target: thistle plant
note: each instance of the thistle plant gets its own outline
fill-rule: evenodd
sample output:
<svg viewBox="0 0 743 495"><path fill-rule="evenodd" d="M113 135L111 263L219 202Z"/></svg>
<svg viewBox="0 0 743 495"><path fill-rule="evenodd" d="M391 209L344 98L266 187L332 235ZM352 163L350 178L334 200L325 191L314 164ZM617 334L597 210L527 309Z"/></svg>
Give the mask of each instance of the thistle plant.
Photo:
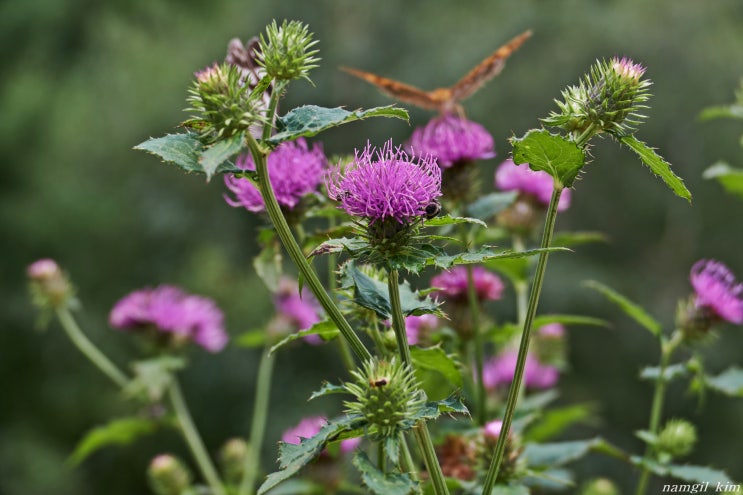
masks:
<svg viewBox="0 0 743 495"><path fill-rule="evenodd" d="M188 171L203 173L207 180L224 173L225 203L258 217L260 252L252 266L272 296L274 313L262 328L230 340L217 302L168 284L134 291L113 304L108 325L144 341L143 354L123 371L84 336L70 313L76 308L73 286L54 260L44 259L27 270L34 303L55 315L76 346L125 393L136 413L102 432L111 444L123 430L133 438L163 425L162 412L140 419L136 410L170 411L191 453L198 477L192 475L185 461L165 453L153 458L146 475L156 495L210 494L337 493L368 491L377 495L535 493L558 483L573 486L564 465L591 452L611 456L640 469L637 494L645 494L651 474L697 480L700 472L726 478L723 472L676 464L692 451L699 433L688 419L662 417L667 383L677 377L689 377L694 391L731 389L740 376L707 375L700 349L721 324L743 324L743 286L722 262L702 259L691 268L692 295L680 301L674 331L668 333L638 305L598 282L588 284L615 303L658 339L660 364L642 372L655 386L648 429L635 433L647 446L643 456L632 455L602 439L552 441L569 426L593 413L587 406L553 406L567 362L568 327L581 324L604 325L603 319L573 315L537 315L549 254L567 250L552 243L558 212L567 212L577 177L584 173L594 137L607 136L632 149L677 195L690 200L690 193L662 158L635 137L649 96L644 67L624 57L595 63L577 85L565 88L554 112L540 122L545 126L510 140L514 151L497 169L491 193L481 194L479 161L495 157L494 138L485 127L466 118L462 107L455 116L449 105L423 127L416 128L404 146L361 144L350 158L328 160L316 135L340 125L374 117L409 119L406 110L393 106L351 111L307 105L279 114L279 103L294 80L307 80L320 59L310 28L296 21L272 22L264 34L245 45L231 40L225 62L198 72L187 96L191 116L183 125L185 132L152 139L136 146ZM260 347L251 417L243 424L250 434L223 441L216 464L189 413L177 376L194 347L215 355L236 340L241 347ZM310 399L343 394L343 405L326 414L303 414L280 436L277 471L261 464L270 412L275 355L289 345L321 345L334 340L347 374L338 385L325 381ZM584 486L582 494L617 493L612 483L602 478ZM502 303L513 285L516 321L503 321ZM314 259L325 256L328 264L325 283L315 269ZM530 247L540 223L544 227L538 247ZM510 242L509 249L495 249L492 240ZM282 484L300 476L303 483ZM684 361L672 363L683 351Z"/></svg>

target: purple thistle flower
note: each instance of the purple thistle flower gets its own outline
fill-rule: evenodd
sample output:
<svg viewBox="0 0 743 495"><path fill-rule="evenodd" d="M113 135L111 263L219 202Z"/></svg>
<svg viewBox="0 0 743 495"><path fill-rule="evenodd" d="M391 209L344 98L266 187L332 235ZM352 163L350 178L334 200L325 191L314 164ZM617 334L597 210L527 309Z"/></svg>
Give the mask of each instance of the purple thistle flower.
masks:
<svg viewBox="0 0 743 495"><path fill-rule="evenodd" d="M524 195L528 195L534 198L541 204L547 206L549 205L553 189L553 179L546 171L537 171L531 170L527 164L516 165L512 159L506 159L498 168L495 175L495 184L498 189L505 191L515 190ZM564 211L569 207L571 198L571 190L566 188L563 191L557 207L558 211Z"/></svg>
<svg viewBox="0 0 743 495"><path fill-rule="evenodd" d="M437 158L437 162L441 168L449 168L457 162L491 158L496 156L493 139L489 132L481 125L458 116L445 114L430 120L426 126L415 129L406 147L413 152L423 155L431 155Z"/></svg>
<svg viewBox="0 0 743 495"><path fill-rule="evenodd" d="M695 292L694 304L698 308L704 308L709 310L716 316L728 322L738 324L743 323L743 284L737 282L732 272L721 262L713 260L700 260L691 268L690 280Z"/></svg>
<svg viewBox="0 0 743 495"><path fill-rule="evenodd" d="M640 64L636 63L627 57L623 57L620 59L616 57L613 57L610 62L612 68L617 75L624 79L638 82L647 69Z"/></svg>
<svg viewBox="0 0 743 495"><path fill-rule="evenodd" d="M223 349L229 339L223 327L223 313L211 299L187 294L177 287L164 285L153 289L147 288L132 292L117 302L110 312L109 321L112 327L122 329L133 329L150 326L154 326L162 332L172 334L184 340L191 340L210 352L217 352Z"/></svg>
<svg viewBox="0 0 743 495"><path fill-rule="evenodd" d="M493 440L497 440L500 435L502 428L503 422L500 420L494 420L485 424L483 428L483 432L486 438Z"/></svg>
<svg viewBox="0 0 743 495"><path fill-rule="evenodd" d="M518 354L516 351L509 350L504 352L485 363L483 370L483 382L486 389L493 390L501 386L510 384L513 380ZM559 377L559 371L556 367L542 364L535 358L531 355L527 355L525 366L523 382L526 387L533 389L546 389L550 388L556 384Z"/></svg>
<svg viewBox="0 0 743 495"><path fill-rule="evenodd" d="M441 171L433 157L418 158L410 156L399 148L393 148L391 139L379 150L374 149L370 144L360 153L356 151L354 161L346 167L336 166L327 176L326 185L329 196L341 203L341 207L350 215L369 219L370 223L394 218L399 224L407 224L413 219L424 216L426 212L426 207L435 202L441 194Z"/></svg>
<svg viewBox="0 0 743 495"><path fill-rule="evenodd" d="M327 161L324 155L320 144L314 144L311 149L304 138L299 138L295 141L281 143L269 156L267 165L270 181L279 204L290 209L296 207L302 197L315 191L322 180L323 173L327 167ZM232 174L225 174L224 180L227 187L234 195L234 199L225 194L224 199L232 207L243 207L252 212L260 212L264 210L265 206L259 191L248 179L236 177ZM255 171L255 166L251 154L244 154L239 157L236 164L239 169Z"/></svg>
<svg viewBox="0 0 743 495"><path fill-rule="evenodd" d="M458 266L449 270L442 272L431 279L431 286L437 288L436 292L453 301L466 301L468 292L468 282L467 269L462 266ZM497 275L480 266L475 266L473 269L473 278L477 296L480 301L491 300L497 300L501 298L504 287L503 283Z"/></svg>
<svg viewBox="0 0 743 495"><path fill-rule="evenodd" d="M435 316L431 314L427 314L419 316L413 315L405 317L406 336L410 345L415 345L419 343L422 336L421 334L437 327L439 323L439 319Z"/></svg>
<svg viewBox="0 0 743 495"><path fill-rule="evenodd" d="M286 278L282 278L279 283L279 287L274 299L274 302L279 318L288 323L294 331L298 331L307 330L320 321L320 305L312 294L307 294L305 290L300 294L296 282ZM302 337L306 342L316 346L324 341L317 335L309 335Z"/></svg>
<svg viewBox="0 0 743 495"><path fill-rule="evenodd" d="M53 259L45 258L36 261L27 267L27 275L30 279L38 281L43 281L51 279L60 275L61 274L61 270L58 264Z"/></svg>
<svg viewBox="0 0 743 495"><path fill-rule="evenodd" d="M327 424L326 418L322 416L315 416L302 419L295 427L285 430L282 436L282 442L297 445L301 443L302 439L310 438L319 433L320 429ZM349 438L340 442L340 452L344 454L353 451L361 443L361 438Z"/></svg>

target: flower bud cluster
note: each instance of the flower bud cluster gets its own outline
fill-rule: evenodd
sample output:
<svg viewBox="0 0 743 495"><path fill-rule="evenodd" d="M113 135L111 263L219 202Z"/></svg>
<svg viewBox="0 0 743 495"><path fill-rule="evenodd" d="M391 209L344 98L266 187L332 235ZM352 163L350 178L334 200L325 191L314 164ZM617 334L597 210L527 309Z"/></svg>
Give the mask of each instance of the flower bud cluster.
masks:
<svg viewBox="0 0 743 495"><path fill-rule="evenodd" d="M548 125L562 128L577 135L581 135L588 132L592 135L603 132L618 136L631 133L644 117L637 112L646 107L642 104L649 99L648 89L651 84L650 80L642 80L646 68L627 58L619 59L615 57L608 61L598 61L591 67L590 71L577 86L570 86L562 92L563 101L556 101L560 112L552 112L543 122Z"/></svg>
<svg viewBox="0 0 743 495"><path fill-rule="evenodd" d="M186 492L191 486L192 480L192 476L181 460L170 454L162 454L152 459L147 471L149 484L152 491L157 495L180 495Z"/></svg>
<svg viewBox="0 0 743 495"><path fill-rule="evenodd" d="M310 49L318 42L312 40L312 35L309 31L307 26L298 21L287 22L285 19L279 27L275 20L266 28L266 36L260 35L260 49L258 55L258 61L270 76L277 80L289 80L303 78L310 80L307 75L310 70L317 67L318 58L314 57L319 51Z"/></svg>

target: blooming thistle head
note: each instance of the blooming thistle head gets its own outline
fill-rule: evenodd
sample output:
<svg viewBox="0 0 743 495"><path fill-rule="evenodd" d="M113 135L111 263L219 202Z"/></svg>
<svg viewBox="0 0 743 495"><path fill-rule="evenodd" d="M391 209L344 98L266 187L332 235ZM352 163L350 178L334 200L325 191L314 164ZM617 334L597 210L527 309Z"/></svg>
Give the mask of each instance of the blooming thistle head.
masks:
<svg viewBox="0 0 743 495"><path fill-rule="evenodd" d="M56 262L48 258L35 261L27 267L26 273L29 280L29 287L34 305L45 311L46 311L66 306L74 302L74 288L67 277Z"/></svg>
<svg viewBox="0 0 743 495"><path fill-rule="evenodd" d="M546 209L550 202L554 186L554 178L545 171L536 171L531 169L528 164L516 165L512 159L506 159L498 168L495 174L495 186L502 191L516 191L522 196L527 196L532 204L536 203L541 209ZM558 211L564 211L570 206L571 196L571 189L564 189L562 193L557 207Z"/></svg>
<svg viewBox="0 0 743 495"><path fill-rule="evenodd" d="M273 322L269 326L270 332L281 334L288 332L307 330L320 321L321 308L314 296L302 290L301 295L296 282L283 277L279 282L278 289L274 297L274 303L277 315ZM313 345L322 344L322 339L316 335L309 335L302 337L306 342Z"/></svg>
<svg viewBox="0 0 743 495"><path fill-rule="evenodd" d="M262 95L253 96L240 68L235 65L226 63L215 64L195 73L195 80L189 90L187 101L191 106L186 110L196 113L183 124L199 133L204 142L211 143L247 132L251 127L263 121L262 110Z"/></svg>
<svg viewBox="0 0 743 495"><path fill-rule="evenodd" d="M743 284L736 281L735 277L728 267L719 261L711 260L700 260L693 265L690 275L690 281L695 293L686 305L680 305L679 316L679 325L689 337L704 335L716 323L724 321L736 324L743 324Z"/></svg>
<svg viewBox="0 0 743 495"><path fill-rule="evenodd" d="M441 195L441 171L433 157L418 158L407 154L399 148L393 148L391 139L379 151L369 145L361 152L356 151L353 162L344 167L340 165L331 170L326 179L327 192L330 198L340 202L340 207L353 216L366 220L366 235L371 245L388 254L394 254L403 250L417 227L427 216L438 213L438 199Z"/></svg>
<svg viewBox="0 0 743 495"><path fill-rule="evenodd" d="M442 272L431 278L431 286L436 289L436 293L442 296L448 301L466 303L468 295L468 271L466 267L462 266L458 266ZM472 276L477 297L480 302L500 299L503 293L504 285L500 278L494 273L487 270L481 266L474 266L472 269Z"/></svg>
<svg viewBox="0 0 743 495"><path fill-rule="evenodd" d="M625 57L621 58L614 57L608 61L598 61L591 67L590 71L577 86L570 86L562 92L563 101L556 101L560 111L551 113L543 122L548 125L562 128L578 136L587 131L592 135L601 132L606 132L615 136L620 136L632 133L634 129L645 117L637 112L647 107L643 104L649 99L648 87L652 84L649 80L642 79L646 69L642 66Z"/></svg>
<svg viewBox="0 0 743 495"><path fill-rule="evenodd" d="M483 368L483 382L487 390L494 390L500 387L509 385L513 380L515 370L517 361L517 351L507 350L487 361ZM533 355L529 354L526 360L523 382L525 387L529 389L533 389L542 390L551 388L557 383L559 376L559 371L556 367L544 364L537 360Z"/></svg>
<svg viewBox="0 0 743 495"><path fill-rule="evenodd" d="M303 78L309 81L308 72L312 69L318 67L317 62L321 59L314 57L319 51L311 49L318 42L312 40L312 35L307 26L298 21L289 21L284 20L280 26L274 21L267 26L265 38L261 33L258 61L270 76L278 80L289 80Z"/></svg>
<svg viewBox="0 0 743 495"><path fill-rule="evenodd" d="M157 342L167 347L178 346L190 340L212 353L221 351L227 343L228 337L223 324L224 317L222 312L211 299L186 293L174 286L163 285L155 288L146 288L132 292L117 302L112 309L109 316L109 322L112 327L124 330L149 330Z"/></svg>
<svg viewBox="0 0 743 495"><path fill-rule="evenodd" d="M479 191L479 171L474 162L476 160L492 158L496 155L493 138L487 130L479 124L452 114L444 114L430 120L426 126L417 128L413 133L406 146L407 149L420 155L430 155L436 158L438 164L442 169L442 185L444 197L456 203L471 200Z"/></svg>
<svg viewBox="0 0 743 495"><path fill-rule="evenodd" d="M343 402L348 413L361 415L367 421L376 437L393 437L413 427L424 407L426 396L421 389L412 369L408 366L397 362L395 358L388 361L373 359L365 363L362 370L356 370L351 373L356 381L343 384L346 391L354 396L354 400Z"/></svg>
<svg viewBox="0 0 743 495"><path fill-rule="evenodd" d="M268 157L267 164L269 179L279 204L286 210L292 210L296 208L304 196L314 193L322 180L323 174L327 167L327 160L323 152L322 144L314 144L311 148L303 137L293 141L282 142ZM225 174L224 180L227 187L234 195L234 199L225 193L224 198L229 205L235 207L243 207L252 212L260 212L265 210L265 204L258 189L249 179L237 177L233 174ZM237 167L246 170L255 171L255 166L251 154L244 154L237 159Z"/></svg>

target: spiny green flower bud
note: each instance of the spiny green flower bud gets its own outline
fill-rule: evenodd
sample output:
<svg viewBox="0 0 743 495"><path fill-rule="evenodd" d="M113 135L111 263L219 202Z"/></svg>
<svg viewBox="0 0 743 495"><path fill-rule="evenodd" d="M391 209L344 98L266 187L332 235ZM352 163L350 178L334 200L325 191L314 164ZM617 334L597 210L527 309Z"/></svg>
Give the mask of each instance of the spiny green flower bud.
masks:
<svg viewBox="0 0 743 495"><path fill-rule="evenodd" d="M314 57L318 50L309 50L318 42L312 40L312 35L309 31L307 26L298 21L287 22L285 19L279 27L275 20L266 29L266 36L260 35L260 47L258 55L258 63L264 67L268 75L278 80L288 80L304 78L309 81L308 74L309 70L317 67L318 58Z"/></svg>
<svg viewBox="0 0 743 495"><path fill-rule="evenodd" d="M191 107L186 110L197 112L194 116L182 124L197 131L206 142L211 142L232 137L248 130L251 126L264 120L260 110L262 103L262 95L252 96L249 86L243 79L241 69L235 65L225 64L215 64L195 74L196 78L190 90L187 100Z"/></svg>
<svg viewBox="0 0 743 495"><path fill-rule="evenodd" d="M74 289L68 279L54 260L50 259L41 259L28 266L27 273L30 283L30 290L33 302L38 307L45 310L58 308L64 306L73 301Z"/></svg>
<svg viewBox="0 0 743 495"><path fill-rule="evenodd" d="M692 450L697 439L696 429L692 423L682 419L673 419L668 421L663 429L658 436L656 446L660 451L666 453L672 457L681 457L689 454Z"/></svg>
<svg viewBox="0 0 743 495"><path fill-rule="evenodd" d="M618 136L631 133L644 117L637 112L646 107L643 103L649 99L648 88L652 83L648 80L642 80L646 68L625 57L621 59L613 58L609 61L598 61L591 67L590 71L577 86L570 86L562 92L564 101L556 101L560 111L551 113L543 122L548 125L562 128L580 137L586 132L592 135L603 132ZM583 142L588 142L584 137Z"/></svg>
<svg viewBox="0 0 743 495"><path fill-rule="evenodd" d="M169 454L162 454L153 458L148 468L148 479L151 490L157 495L181 495L191 487L191 474L180 460L174 456Z"/></svg>
<svg viewBox="0 0 743 495"><path fill-rule="evenodd" d="M414 375L413 370L408 366L397 362L395 357L388 361L383 361L375 358L367 362L361 371L357 370L352 372L355 382L348 382L344 384L345 389L356 398L352 401L346 401L344 404L348 413L362 415L381 437L392 437L405 430L412 428L423 409L426 397Z"/></svg>
<svg viewBox="0 0 743 495"><path fill-rule="evenodd" d="M245 464L249 451L249 447L246 441L241 438L232 438L225 443L220 450L219 455L223 476L228 483L239 484L243 477Z"/></svg>
<svg viewBox="0 0 743 495"><path fill-rule="evenodd" d="M591 481L586 485L580 495L619 495L620 493L617 487L609 480L605 478L600 478Z"/></svg>

